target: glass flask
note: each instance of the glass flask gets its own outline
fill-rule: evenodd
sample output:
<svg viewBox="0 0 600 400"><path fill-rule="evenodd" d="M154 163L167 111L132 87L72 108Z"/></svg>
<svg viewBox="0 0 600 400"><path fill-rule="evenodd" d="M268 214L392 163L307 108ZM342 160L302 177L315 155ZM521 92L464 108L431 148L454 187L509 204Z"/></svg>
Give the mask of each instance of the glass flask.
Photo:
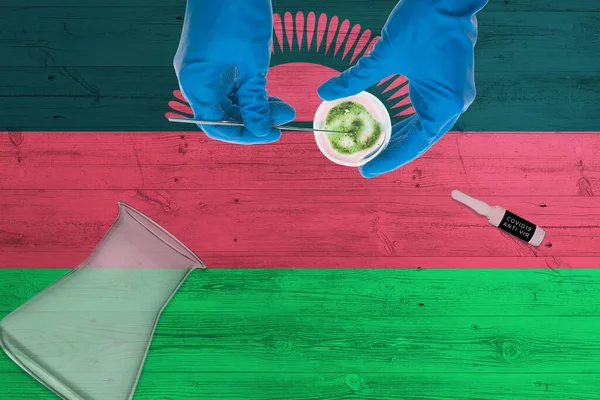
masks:
<svg viewBox="0 0 600 400"><path fill-rule="evenodd" d="M118 218L87 259L60 279L5 317L0 323L0 345L10 358L28 373L63 399L72 400L95 399L127 400L132 398L161 312L190 273L197 268L206 268L202 260L176 238L147 217L127 204L120 202Z"/></svg>

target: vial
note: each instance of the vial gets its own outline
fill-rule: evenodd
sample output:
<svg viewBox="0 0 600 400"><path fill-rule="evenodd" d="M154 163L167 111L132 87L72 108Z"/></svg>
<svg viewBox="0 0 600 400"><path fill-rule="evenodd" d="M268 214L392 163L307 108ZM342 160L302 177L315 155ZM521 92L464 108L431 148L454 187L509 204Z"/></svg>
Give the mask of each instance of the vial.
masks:
<svg viewBox="0 0 600 400"><path fill-rule="evenodd" d="M479 214L487 217L489 222L493 225L518 238L536 247L540 245L545 236L545 232L542 228L499 206L490 206L486 203L482 201L469 196L455 189L451 194L452 198L474 210Z"/></svg>

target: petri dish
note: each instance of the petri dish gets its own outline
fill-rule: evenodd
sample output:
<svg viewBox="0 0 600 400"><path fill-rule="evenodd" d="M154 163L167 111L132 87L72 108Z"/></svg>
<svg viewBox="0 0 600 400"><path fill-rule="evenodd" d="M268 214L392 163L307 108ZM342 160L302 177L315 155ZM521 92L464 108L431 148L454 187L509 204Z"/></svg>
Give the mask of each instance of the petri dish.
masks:
<svg viewBox="0 0 600 400"><path fill-rule="evenodd" d="M386 148L390 141L392 125L390 115L382 102L372 94L363 91L355 95L331 101L323 101L316 111L313 123L313 129L340 130L339 125L335 123L326 124L327 118L330 112L338 113L342 111L350 115L344 120L349 122L359 119L362 127L357 132L350 135L332 134L321 132L314 132L316 144L325 157L336 164L351 167L359 167L374 159ZM370 134L378 130L379 134ZM365 110L372 119L365 115ZM373 124L374 120L379 124ZM380 128L372 128L376 125ZM366 129L367 125L371 130ZM346 108L347 104L351 105Z"/></svg>

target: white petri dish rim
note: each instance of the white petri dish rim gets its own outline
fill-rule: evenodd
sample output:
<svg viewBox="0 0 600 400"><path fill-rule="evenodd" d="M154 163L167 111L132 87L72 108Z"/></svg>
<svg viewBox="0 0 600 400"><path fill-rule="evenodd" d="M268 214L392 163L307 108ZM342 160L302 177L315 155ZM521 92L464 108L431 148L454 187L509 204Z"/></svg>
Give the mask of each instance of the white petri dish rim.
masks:
<svg viewBox="0 0 600 400"><path fill-rule="evenodd" d="M338 152L334 149L329 140L327 133L321 132L314 132L316 144L323 155L333 162L339 165L351 167L358 167L363 165L374 159L386 148L389 143L391 135L391 119L389 114L383 103L375 96L370 93L364 91L355 95L331 101L323 101L316 111L313 123L313 129L324 129L327 115L332 108L341 103L347 101L351 101L363 105L375 120L381 124L382 134L377 143L370 148L350 155L345 155Z"/></svg>

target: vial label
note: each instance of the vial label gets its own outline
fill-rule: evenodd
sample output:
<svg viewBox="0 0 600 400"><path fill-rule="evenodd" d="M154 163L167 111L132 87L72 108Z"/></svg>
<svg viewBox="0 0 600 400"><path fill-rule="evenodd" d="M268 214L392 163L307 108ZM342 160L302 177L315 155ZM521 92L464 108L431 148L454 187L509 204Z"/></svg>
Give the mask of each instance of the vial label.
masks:
<svg viewBox="0 0 600 400"><path fill-rule="evenodd" d="M499 228L527 242L531 240L536 229L536 225L514 214L509 211L506 211L500 223Z"/></svg>

